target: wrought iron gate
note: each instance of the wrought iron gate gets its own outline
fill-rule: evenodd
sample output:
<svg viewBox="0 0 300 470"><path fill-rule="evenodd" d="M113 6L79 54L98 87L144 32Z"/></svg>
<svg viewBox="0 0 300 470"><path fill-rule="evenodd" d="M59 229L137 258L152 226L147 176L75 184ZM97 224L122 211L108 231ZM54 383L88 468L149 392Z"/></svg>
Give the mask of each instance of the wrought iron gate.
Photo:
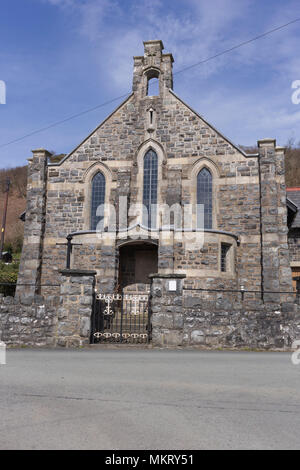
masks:
<svg viewBox="0 0 300 470"><path fill-rule="evenodd" d="M91 335L90 340L91 344L108 342L113 343L148 343L151 339L151 323L150 300L149 294L106 294L96 293L94 297L92 317L91 318Z"/></svg>

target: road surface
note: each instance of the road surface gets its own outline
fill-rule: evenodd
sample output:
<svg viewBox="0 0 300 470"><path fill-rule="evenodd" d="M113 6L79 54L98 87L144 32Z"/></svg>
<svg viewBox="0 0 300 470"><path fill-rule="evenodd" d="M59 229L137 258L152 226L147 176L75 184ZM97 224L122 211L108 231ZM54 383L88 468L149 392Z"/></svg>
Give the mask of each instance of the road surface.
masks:
<svg viewBox="0 0 300 470"><path fill-rule="evenodd" d="M7 351L7 365L0 365L0 449L227 449L300 449L300 365L292 365L290 353L165 350L122 349L44 350L21 349Z"/></svg>

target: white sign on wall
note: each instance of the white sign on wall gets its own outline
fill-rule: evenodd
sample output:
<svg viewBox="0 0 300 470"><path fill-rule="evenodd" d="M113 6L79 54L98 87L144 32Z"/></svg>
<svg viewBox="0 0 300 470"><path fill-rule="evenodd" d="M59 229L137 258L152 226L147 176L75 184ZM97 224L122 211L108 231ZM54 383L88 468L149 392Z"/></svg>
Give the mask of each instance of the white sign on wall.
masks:
<svg viewBox="0 0 300 470"><path fill-rule="evenodd" d="M176 291L177 289L177 284L176 280L169 280L169 291Z"/></svg>

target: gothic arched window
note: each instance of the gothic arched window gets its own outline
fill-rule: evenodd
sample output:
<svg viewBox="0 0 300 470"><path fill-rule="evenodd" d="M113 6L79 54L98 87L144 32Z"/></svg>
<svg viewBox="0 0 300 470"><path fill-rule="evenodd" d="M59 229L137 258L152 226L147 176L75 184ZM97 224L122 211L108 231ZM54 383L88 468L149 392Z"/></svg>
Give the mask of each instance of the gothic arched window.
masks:
<svg viewBox="0 0 300 470"><path fill-rule="evenodd" d="M210 172L207 168L204 168L198 173L197 178L197 228L212 229L212 176ZM203 222L201 222L202 215L203 213Z"/></svg>
<svg viewBox="0 0 300 470"><path fill-rule="evenodd" d="M90 230L96 230L98 224L103 218L103 216L96 215L98 207L103 204L104 204L105 200L105 178L103 173L99 172L95 174L92 180L92 184L91 207L91 223Z"/></svg>
<svg viewBox="0 0 300 470"><path fill-rule="evenodd" d="M157 202L157 191L158 169L158 159L157 155L154 150L150 149L146 154L144 158L144 168L143 191L143 203L144 207L143 220L143 224L149 228L156 228L156 218L157 212L156 208Z"/></svg>

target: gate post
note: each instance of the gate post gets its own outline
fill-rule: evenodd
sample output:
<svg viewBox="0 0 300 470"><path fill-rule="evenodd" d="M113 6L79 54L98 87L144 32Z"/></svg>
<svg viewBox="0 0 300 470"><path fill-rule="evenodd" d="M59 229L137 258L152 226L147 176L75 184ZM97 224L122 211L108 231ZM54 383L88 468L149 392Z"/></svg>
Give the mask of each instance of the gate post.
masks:
<svg viewBox="0 0 300 470"><path fill-rule="evenodd" d="M24 229L24 239L17 283L16 292L16 298L20 299L26 297L32 300L35 295L40 293L42 253L42 245L44 236L45 222L47 187L47 160L50 154L47 150L42 149L32 150L33 156L28 162L27 197L26 213Z"/></svg>
<svg viewBox="0 0 300 470"><path fill-rule="evenodd" d="M155 346L178 346L182 344L183 336L184 317L183 310L183 279L187 276L184 274L152 274L149 276L151 280L151 293L152 331L152 344Z"/></svg>
<svg viewBox="0 0 300 470"><path fill-rule="evenodd" d="M60 300L60 306L58 310L58 321L56 337L56 343L58 346L73 347L78 347L89 343L91 319L95 286L95 279L96 271L73 269L65 269L60 271L61 275Z"/></svg>

